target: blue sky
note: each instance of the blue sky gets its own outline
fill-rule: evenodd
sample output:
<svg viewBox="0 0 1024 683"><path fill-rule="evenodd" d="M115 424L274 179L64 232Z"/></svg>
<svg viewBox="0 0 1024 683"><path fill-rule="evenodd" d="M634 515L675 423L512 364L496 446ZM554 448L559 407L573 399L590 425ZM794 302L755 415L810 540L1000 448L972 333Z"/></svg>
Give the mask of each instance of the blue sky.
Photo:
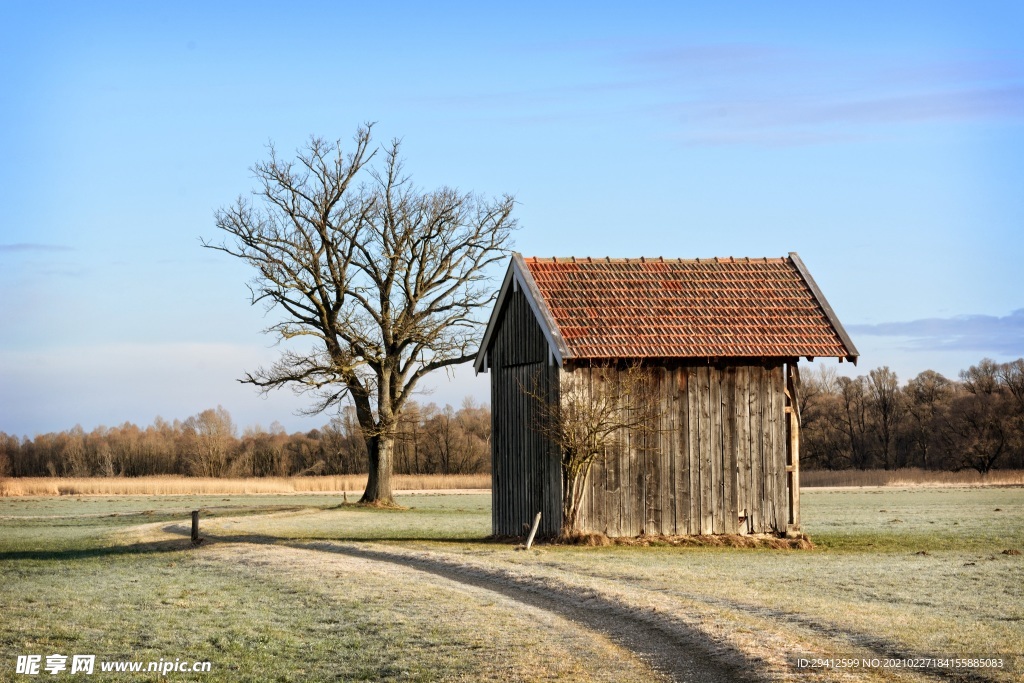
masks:
<svg viewBox="0 0 1024 683"><path fill-rule="evenodd" d="M674 3L480 6L476 3L63 3L0 3L0 361L0 430L16 434L185 417L222 403L242 426L280 421L289 429L309 429L328 419L295 417L303 402L284 391L264 400L233 380L275 356L263 311L247 305L245 266L199 246L199 236L216 238L212 212L254 187L249 169L272 140L281 152L293 150L312 134L347 140L364 121L375 121L378 142L401 136L408 169L425 189L444 184L492 195L511 193L518 199L516 248L527 255L776 256L798 251L863 354L858 372L888 364L905 380L930 367L949 376L986 356L1004 361L1024 355L1024 40L1024 6L1019 3L741 3L726 9L679 7ZM458 404L467 393L485 401L488 380L469 371L438 377L423 401Z"/></svg>

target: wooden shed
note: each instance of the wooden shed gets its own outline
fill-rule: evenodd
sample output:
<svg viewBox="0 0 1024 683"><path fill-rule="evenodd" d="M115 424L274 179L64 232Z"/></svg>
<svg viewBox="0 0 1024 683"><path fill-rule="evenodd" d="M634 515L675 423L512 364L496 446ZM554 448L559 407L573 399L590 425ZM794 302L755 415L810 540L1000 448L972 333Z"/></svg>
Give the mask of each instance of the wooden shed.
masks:
<svg viewBox="0 0 1024 683"><path fill-rule="evenodd" d="M641 439L623 435L620 449L591 466L580 517L582 529L617 536L653 534L785 533L799 531L799 358L832 357L856 363L858 352L797 253L781 258L650 259L526 258L514 253L474 364L477 372L491 372L493 532L498 535L519 535L537 512L542 512L542 534L553 535L560 530L563 492L558 449L535 428L538 407L524 387L539 380L554 397L565 374L586 375L638 362L650 376L659 405L657 430Z"/></svg>

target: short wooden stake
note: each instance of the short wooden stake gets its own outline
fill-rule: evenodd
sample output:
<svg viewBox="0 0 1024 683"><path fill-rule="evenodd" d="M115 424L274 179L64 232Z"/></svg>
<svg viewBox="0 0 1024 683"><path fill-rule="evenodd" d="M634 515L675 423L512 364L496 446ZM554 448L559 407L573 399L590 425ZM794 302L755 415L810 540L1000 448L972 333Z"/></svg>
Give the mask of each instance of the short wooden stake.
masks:
<svg viewBox="0 0 1024 683"><path fill-rule="evenodd" d="M526 542L525 547L528 551L531 547L538 529L541 518L541 512L537 512L535 516L532 527Z"/></svg>
<svg viewBox="0 0 1024 683"><path fill-rule="evenodd" d="M192 522L191 529L191 541L193 545L197 545L201 542L199 536L199 510L193 510L191 513Z"/></svg>

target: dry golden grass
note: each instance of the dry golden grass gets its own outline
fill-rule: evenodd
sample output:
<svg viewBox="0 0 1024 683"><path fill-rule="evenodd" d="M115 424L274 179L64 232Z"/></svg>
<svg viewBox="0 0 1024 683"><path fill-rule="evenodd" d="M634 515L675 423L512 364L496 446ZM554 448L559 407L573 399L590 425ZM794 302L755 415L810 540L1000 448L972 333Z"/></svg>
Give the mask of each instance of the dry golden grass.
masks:
<svg viewBox="0 0 1024 683"><path fill-rule="evenodd" d="M336 476L245 478L197 478L178 476L65 478L36 477L32 478L9 478L0 480L0 496L112 495L190 495L213 494L279 494L313 492L361 492L366 486L367 475L340 475ZM491 484L490 475L395 475L393 486L396 491L416 490L489 489Z"/></svg>
<svg viewBox="0 0 1024 683"><path fill-rule="evenodd" d="M949 486L1024 485L1024 470L995 470L984 476L973 470L966 470L958 472L934 471L917 468L904 468L893 470L803 470L800 475L802 487L887 486Z"/></svg>

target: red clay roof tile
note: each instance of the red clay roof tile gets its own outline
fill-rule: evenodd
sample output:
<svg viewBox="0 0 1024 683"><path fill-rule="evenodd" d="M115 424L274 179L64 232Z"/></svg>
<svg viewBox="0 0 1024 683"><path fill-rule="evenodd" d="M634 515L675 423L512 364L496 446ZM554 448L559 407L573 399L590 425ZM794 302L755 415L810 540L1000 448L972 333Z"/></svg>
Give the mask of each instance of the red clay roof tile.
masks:
<svg viewBox="0 0 1024 683"><path fill-rule="evenodd" d="M796 357L800 356L837 357L856 355L856 349L847 349L825 310L791 258L766 259L724 258L683 260L645 259L544 259L533 257L523 260L571 355L576 358L668 357Z"/></svg>

